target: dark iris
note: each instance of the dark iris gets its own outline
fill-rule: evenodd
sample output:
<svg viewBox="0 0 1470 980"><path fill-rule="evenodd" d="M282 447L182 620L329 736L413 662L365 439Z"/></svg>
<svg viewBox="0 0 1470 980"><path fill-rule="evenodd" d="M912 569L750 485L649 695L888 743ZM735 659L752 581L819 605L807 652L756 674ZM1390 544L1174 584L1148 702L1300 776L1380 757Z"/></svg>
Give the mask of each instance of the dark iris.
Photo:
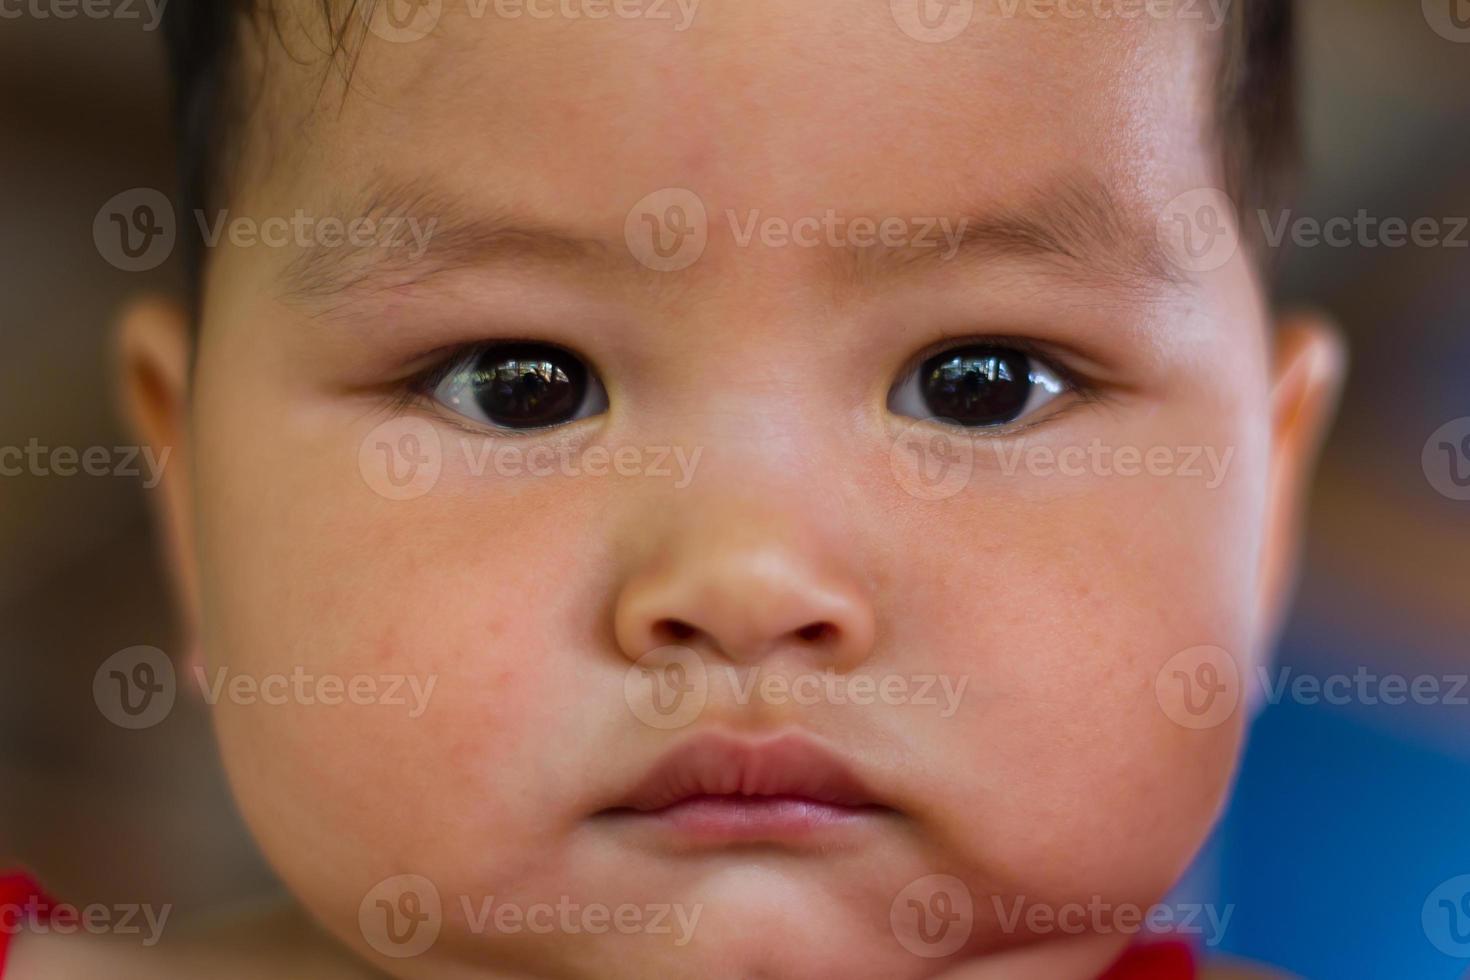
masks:
<svg viewBox="0 0 1470 980"><path fill-rule="evenodd" d="M588 372L584 362L568 351L541 344L497 345L481 353L467 370L464 378L467 390L486 417L495 424L507 427L526 428L556 425L572 419L587 398Z"/></svg>
<svg viewBox="0 0 1470 980"><path fill-rule="evenodd" d="M917 381L926 406L933 416L966 426L1000 425L1018 418L1026 406L1032 386L1029 358L1023 353L1009 349L979 346L947 350L926 360L918 370Z"/></svg>

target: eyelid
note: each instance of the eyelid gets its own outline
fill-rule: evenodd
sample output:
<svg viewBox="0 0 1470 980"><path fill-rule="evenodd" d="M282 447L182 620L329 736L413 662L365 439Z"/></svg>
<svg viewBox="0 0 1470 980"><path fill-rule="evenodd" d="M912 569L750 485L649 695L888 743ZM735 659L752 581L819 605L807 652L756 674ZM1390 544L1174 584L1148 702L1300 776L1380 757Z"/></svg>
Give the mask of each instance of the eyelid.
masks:
<svg viewBox="0 0 1470 980"><path fill-rule="evenodd" d="M1093 390L1094 384L1061 358L1052 346L1027 338L1002 335L981 335L955 334L946 336L928 345L909 358L898 376L900 381L908 381L928 359L946 351L975 346L997 347L1014 350L1042 363L1057 374L1067 388L1078 393L1087 394Z"/></svg>
<svg viewBox="0 0 1470 980"><path fill-rule="evenodd" d="M918 409L917 405L905 407L901 403L916 398L906 390L917 385L919 369L930 360L948 353L975 348L1000 349L1023 355L1031 365L1032 381L1050 394L1040 406L1025 410L1010 421L962 427L967 431L993 438L1003 438L1045 423L1066 411L1068 406L1048 412L1049 404L1069 394L1074 395L1073 403L1094 401L1099 394L1095 386L1082 378L1047 347L1024 338L949 336L929 345L911 357L908 365L889 388L888 409L904 417L929 420L948 425L958 424L935 418ZM1055 379L1055 383L1035 378L1038 369Z"/></svg>
<svg viewBox="0 0 1470 980"><path fill-rule="evenodd" d="M606 387L596 366L583 354L563 344L536 338L504 337L449 346L425 354L419 360L431 360L427 366L410 375L400 383L395 409L404 410L416 402L427 403L461 427L476 431L489 431L498 435L523 436L549 432L585 420L578 418L543 426L525 427L502 426L483 420L474 418L447 405L438 397L439 389L458 371L464 369L488 352L501 348L527 345L561 352L580 361L585 367L590 390L598 390L605 410L607 398Z"/></svg>

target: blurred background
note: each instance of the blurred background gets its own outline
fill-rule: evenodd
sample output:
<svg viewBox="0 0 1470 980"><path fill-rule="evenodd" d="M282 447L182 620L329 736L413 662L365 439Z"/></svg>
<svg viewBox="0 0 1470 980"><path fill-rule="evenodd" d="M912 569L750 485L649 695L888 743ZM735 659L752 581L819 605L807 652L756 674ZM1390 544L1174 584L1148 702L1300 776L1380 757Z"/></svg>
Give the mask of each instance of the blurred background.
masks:
<svg viewBox="0 0 1470 980"><path fill-rule="evenodd" d="M143 643L178 653L140 478L0 477L0 865L25 864L71 902L173 902L178 913L270 889L273 883L233 811L201 708L182 697L164 724L120 735L92 701L92 675L112 652ZM1278 660L1295 675L1435 677L1444 696L1470 671L1470 509L1454 478L1470 479L1470 424L1435 435L1442 426L1470 416L1470 248L1352 245L1292 249L1285 256L1280 299L1328 309L1349 335L1354 365L1314 493L1302 588ZM1470 685L1431 704L1313 703L1287 697L1265 707L1255 724L1231 809L1179 893L1234 909L1220 948L1309 977L1460 978L1470 966L1470 899L1460 908L1454 878L1470 872ZM124 446L115 418L107 328L121 300L139 291L178 288L176 264L126 274L101 258L91 228L104 201L133 187L173 188L161 43L141 2L135 19L6 17L0 27L0 183L0 446ZM1312 0L1301 4L1306 176L1294 216L1435 218L1442 235L1470 213L1470 2L1459 0Z"/></svg>

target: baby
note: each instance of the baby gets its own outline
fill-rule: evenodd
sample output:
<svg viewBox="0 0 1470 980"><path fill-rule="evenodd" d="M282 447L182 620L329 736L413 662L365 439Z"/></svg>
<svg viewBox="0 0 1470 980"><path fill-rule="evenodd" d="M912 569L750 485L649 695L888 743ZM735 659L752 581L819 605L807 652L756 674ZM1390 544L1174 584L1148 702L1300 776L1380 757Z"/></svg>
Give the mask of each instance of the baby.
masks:
<svg viewBox="0 0 1470 980"><path fill-rule="evenodd" d="M1290 9L1281 0L356 0L174 0L165 12L184 168L177 222L195 288L186 301L140 300L121 319L121 379L141 441L172 460L156 493L189 645L175 660L180 684L206 695L235 800L290 901L165 933L154 946L35 931L14 943L9 976L532 978L1073 978L1195 975L1160 909L1222 810L1252 706L1241 681L1268 652L1293 580L1303 494L1344 363L1329 324L1269 310L1263 252L1241 217L1269 205L1291 156Z"/></svg>

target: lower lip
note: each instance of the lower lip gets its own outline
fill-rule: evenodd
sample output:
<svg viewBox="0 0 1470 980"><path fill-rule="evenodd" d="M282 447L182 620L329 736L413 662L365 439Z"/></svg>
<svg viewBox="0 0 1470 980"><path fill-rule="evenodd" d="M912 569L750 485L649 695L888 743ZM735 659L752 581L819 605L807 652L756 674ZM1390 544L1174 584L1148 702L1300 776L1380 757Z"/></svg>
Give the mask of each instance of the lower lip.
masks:
<svg viewBox="0 0 1470 980"><path fill-rule="evenodd" d="M798 797L766 796L706 796L692 797L655 811L622 810L617 814L641 823L651 824L688 841L709 843L768 842L797 841L808 838L823 838L849 829L871 820L884 811L883 807L841 805Z"/></svg>

